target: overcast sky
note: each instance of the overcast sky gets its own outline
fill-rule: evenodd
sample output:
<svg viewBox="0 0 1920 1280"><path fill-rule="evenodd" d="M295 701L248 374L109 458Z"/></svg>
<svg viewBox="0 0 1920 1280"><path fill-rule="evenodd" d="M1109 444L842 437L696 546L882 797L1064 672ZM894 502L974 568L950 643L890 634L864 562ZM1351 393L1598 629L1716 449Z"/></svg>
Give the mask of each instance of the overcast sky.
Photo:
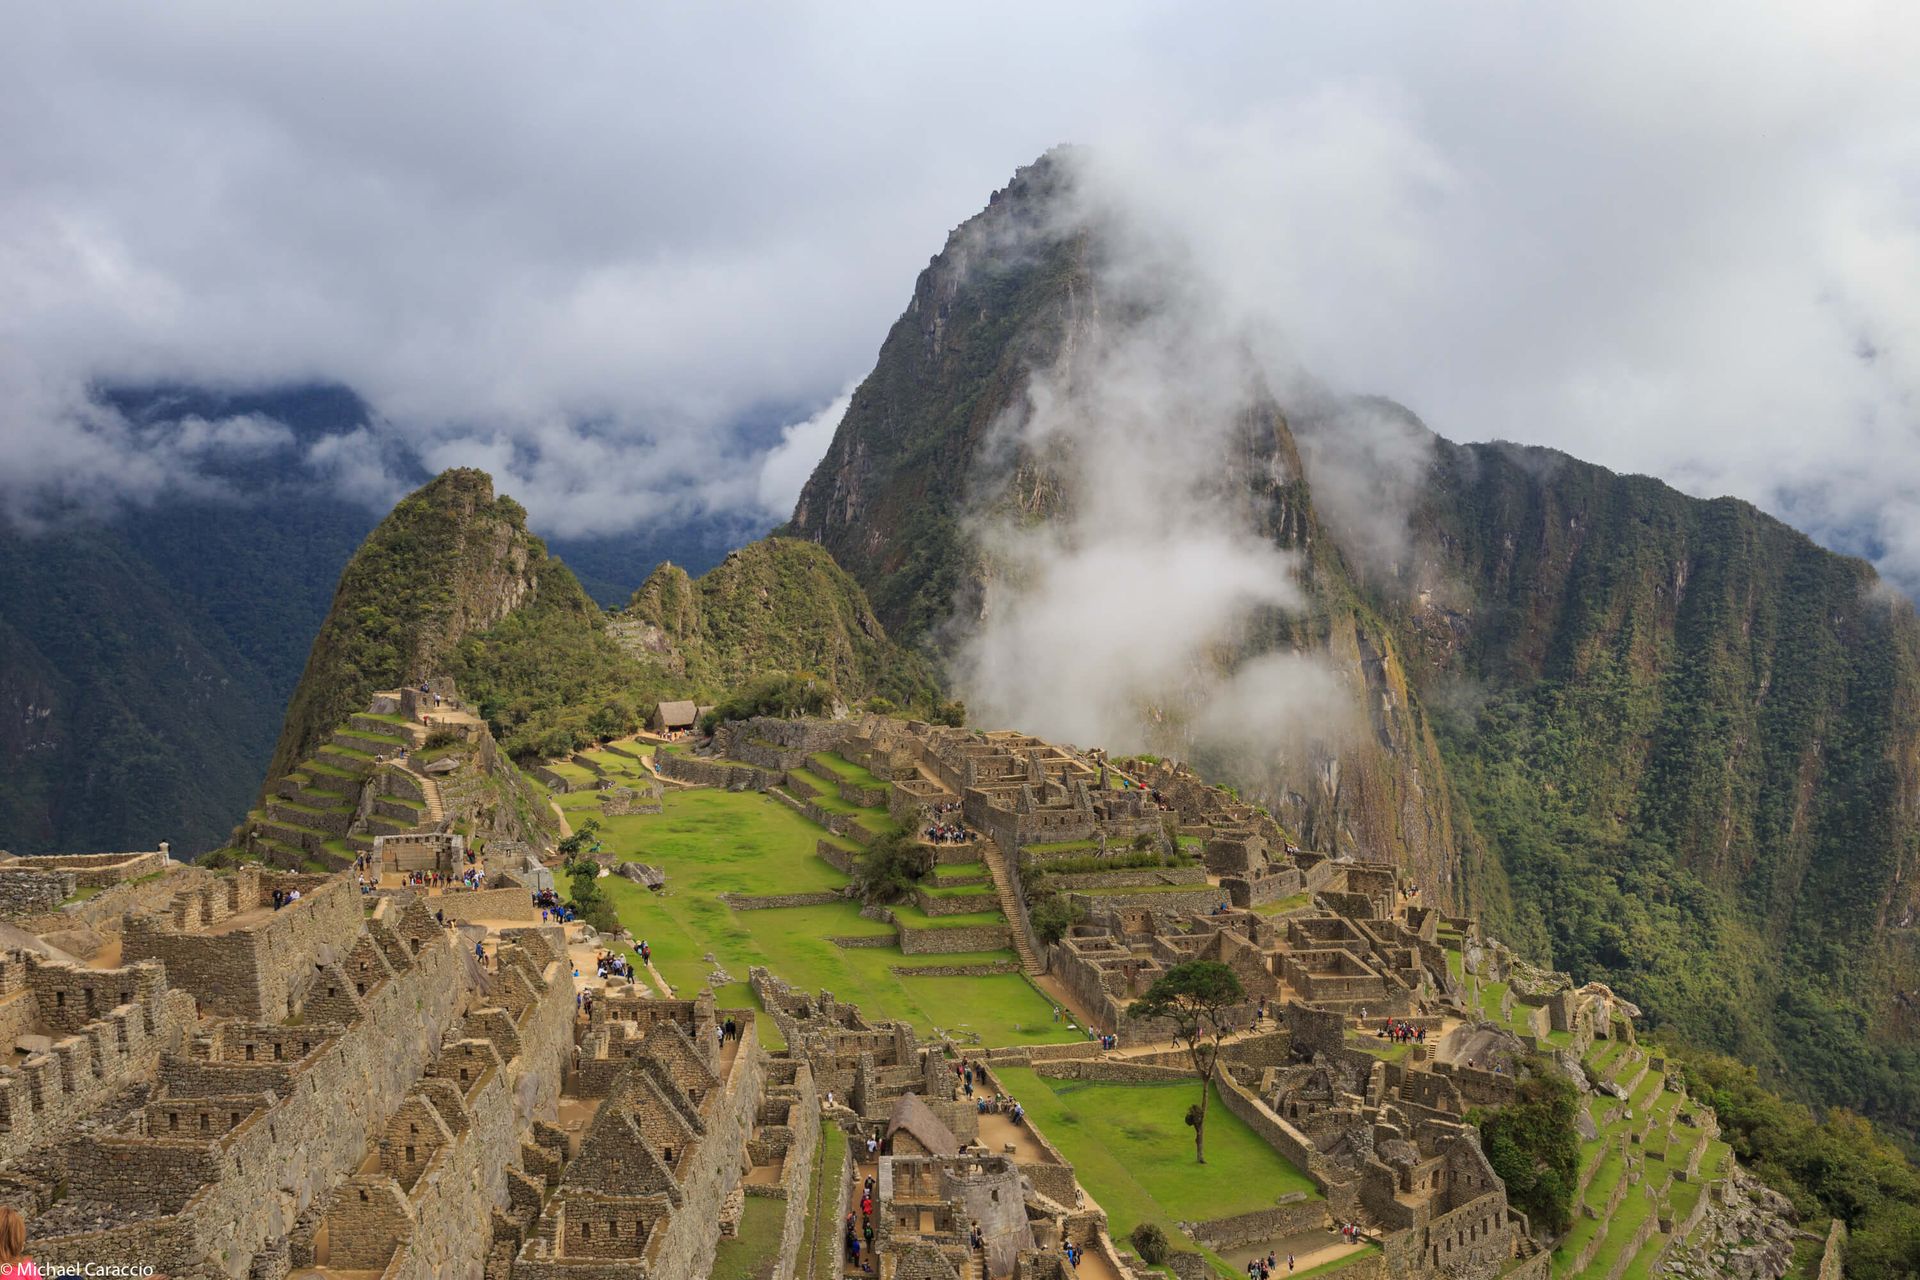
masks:
<svg viewBox="0 0 1920 1280"><path fill-rule="evenodd" d="M930 255L1018 166L1063 140L1101 147L1138 197L1191 224L1193 237L1312 370L1338 388L1392 395L1448 437L1539 442L1705 494L1743 495L1845 548L1869 552L1910 591L1920 576L1920 9L1912 5L1633 5L876 5L42 4L5 0L0 92L0 492L16 510L45 492L150 499L187 479L208 450L285 447L267 423L145 434L86 404L89 385L155 379L246 385L325 379L353 386L427 465L484 464L556 535L628 528L701 510L783 512ZM344 441L316 461L325 475L383 502L379 449ZM730 428L773 412L797 424L769 458Z"/></svg>

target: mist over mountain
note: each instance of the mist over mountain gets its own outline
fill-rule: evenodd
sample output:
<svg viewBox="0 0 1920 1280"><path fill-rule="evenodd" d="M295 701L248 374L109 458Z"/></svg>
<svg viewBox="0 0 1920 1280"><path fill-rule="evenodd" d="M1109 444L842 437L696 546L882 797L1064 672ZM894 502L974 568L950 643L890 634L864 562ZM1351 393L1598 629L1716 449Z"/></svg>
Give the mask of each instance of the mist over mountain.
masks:
<svg viewBox="0 0 1920 1280"><path fill-rule="evenodd" d="M1914 932L1920 817L1920 623L1865 563L1830 552L1743 501L1693 499L1652 478L1619 475L1552 450L1446 442L1399 405L1332 389L1205 268L1097 154L1058 150L1019 174L924 270L784 531L821 542L864 585L885 625L940 652L969 707L1042 734L1181 755L1252 791L1305 846L1393 857L1441 901L1470 907L1539 960L1612 984L1685 1038L1740 1054L1816 1098L1861 1108L1911 1132L1920 1122L1920 940Z"/></svg>
<svg viewBox="0 0 1920 1280"><path fill-rule="evenodd" d="M431 475L403 447L374 441L367 404L345 387L325 385L242 393L176 386L107 389L99 400L144 440L163 442L187 466L146 501L130 505L120 493L38 503L24 522L17 510L0 511L0 846L21 854L150 847L165 839L184 852L217 847L249 806L344 565L398 495L393 484L420 485ZM620 606L663 559L702 573L765 528L751 514L721 513L612 535L555 541L552 554L577 565L582 586L604 606ZM779 433L771 418L754 430L767 441Z"/></svg>

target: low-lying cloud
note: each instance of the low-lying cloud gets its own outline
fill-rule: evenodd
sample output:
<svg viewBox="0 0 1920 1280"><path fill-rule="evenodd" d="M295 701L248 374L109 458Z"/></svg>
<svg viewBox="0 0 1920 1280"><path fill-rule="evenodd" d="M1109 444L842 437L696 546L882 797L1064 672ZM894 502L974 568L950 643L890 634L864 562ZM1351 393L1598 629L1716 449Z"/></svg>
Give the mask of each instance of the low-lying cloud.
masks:
<svg viewBox="0 0 1920 1280"><path fill-rule="evenodd" d="M879 9L793 3L772 11L608 9L585 14L496 4L247 6L202 0L165 6L21 8L0 59L0 508L90 508L214 485L206 451L142 433L96 401L97 387L167 382L235 389L332 380L371 404L370 440L330 443L314 466L370 501L398 482L391 459L495 464L545 529L604 533L716 510L764 516L822 429L774 440L740 426L780 405L803 421L864 372L929 252L1017 166L1063 139L1096 147L1143 220L1179 224L1222 303L1327 386L1391 397L1447 437L1549 444L1614 467L1753 500L1920 589L1920 301L1918 9L1890 2L1760 12L1729 2L1529 10L1391 3L1300 13L1257 5L1199 20L1163 5ZM1392 560L1393 540L1354 508L1356 535Z"/></svg>

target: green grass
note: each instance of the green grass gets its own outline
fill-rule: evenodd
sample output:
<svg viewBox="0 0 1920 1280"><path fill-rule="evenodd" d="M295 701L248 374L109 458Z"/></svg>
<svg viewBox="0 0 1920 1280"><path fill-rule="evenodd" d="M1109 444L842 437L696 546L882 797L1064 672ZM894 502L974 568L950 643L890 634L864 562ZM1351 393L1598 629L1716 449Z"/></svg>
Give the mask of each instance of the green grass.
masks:
<svg viewBox="0 0 1920 1280"><path fill-rule="evenodd" d="M356 713L359 718L371 720L391 725L404 726L415 723L406 716L395 713L384 713L362 712Z"/></svg>
<svg viewBox="0 0 1920 1280"><path fill-rule="evenodd" d="M880 789L890 788L891 784L879 778L870 771L835 754L825 753L816 753L809 756L809 763L818 769L823 769L837 778L859 786Z"/></svg>
<svg viewBox="0 0 1920 1280"><path fill-rule="evenodd" d="M996 901L995 890L991 883L976 885L958 885L948 886L939 884L937 880L922 882L919 889L930 897L941 899L981 897L991 902Z"/></svg>
<svg viewBox="0 0 1920 1280"><path fill-rule="evenodd" d="M1463 953L1457 949L1447 949L1445 953L1448 970L1456 982L1464 986L1466 982Z"/></svg>
<svg viewBox="0 0 1920 1280"><path fill-rule="evenodd" d="M1003 925L1007 923L1003 914L998 910L941 916L929 916L912 903L901 903L889 907L897 924L910 929L934 929L979 926Z"/></svg>
<svg viewBox="0 0 1920 1280"><path fill-rule="evenodd" d="M84 886L78 888L75 893L62 900L62 906L85 901L94 897L105 890L103 886Z"/></svg>
<svg viewBox="0 0 1920 1280"><path fill-rule="evenodd" d="M862 917L852 899L823 906L733 911L718 899L721 894L803 893L841 888L848 880L814 852L822 830L777 800L750 792L695 789L666 791L661 814L602 818L601 841L621 858L644 860L667 871L667 890L657 894L619 876L599 880L626 926L652 946L655 967L679 994L692 994L707 984L713 965L702 958L711 952L736 983L745 984L751 965L760 964L801 991L830 990L874 1019L901 1018L928 1034L935 1027L979 1035L987 1045L1055 1042L1077 1038L1066 1027L1051 1023L1051 1005L1016 973L956 978L893 974L893 965L986 963L1009 959L1009 952L905 958L896 947L842 948L829 941L834 937L892 937L894 926ZM1005 923L996 913L939 918L929 924ZM738 1008L753 1003L742 985L737 996L716 996ZM929 919L913 908L902 908L918 919Z"/></svg>
<svg viewBox="0 0 1920 1280"><path fill-rule="evenodd" d="M1387 1062L1398 1062L1405 1058L1413 1048L1412 1042L1394 1042L1390 1040L1383 1040L1376 1036L1349 1032L1347 1038L1347 1045Z"/></svg>
<svg viewBox="0 0 1920 1280"><path fill-rule="evenodd" d="M1254 909L1255 913L1269 916L1280 915L1307 907L1311 902L1311 893L1300 892L1266 903L1257 905Z"/></svg>
<svg viewBox="0 0 1920 1280"><path fill-rule="evenodd" d="M557 760L546 763L544 767L550 772L570 782L591 784L596 781L598 776L583 766L566 761Z"/></svg>
<svg viewBox="0 0 1920 1280"><path fill-rule="evenodd" d="M995 1072L1042 1132L1074 1166L1081 1183L1108 1214L1112 1237L1122 1241L1140 1221L1156 1222L1171 1238L1186 1240L1176 1225L1179 1220L1201 1221L1270 1207L1281 1194L1298 1191L1318 1197L1312 1181L1280 1156L1220 1102L1217 1087L1208 1109L1206 1165L1194 1162L1191 1131L1183 1122L1184 1113L1197 1097L1197 1083L1115 1084L1042 1079L1028 1068L997 1067Z"/></svg>
<svg viewBox="0 0 1920 1280"><path fill-rule="evenodd" d="M1099 842L1094 840L1071 841L1040 843L1032 843L1022 846L1022 852L1040 856L1094 850L1100 849Z"/></svg>
<svg viewBox="0 0 1920 1280"><path fill-rule="evenodd" d="M786 1206L785 1201L749 1194L745 1199L737 1236L720 1240L710 1274L711 1280L768 1280L778 1259Z"/></svg>
<svg viewBox="0 0 1920 1280"><path fill-rule="evenodd" d="M835 1124L823 1124L809 1191L809 1211L806 1216L806 1235L801 1251L812 1260L812 1272L817 1277L839 1276L840 1224L834 1215L839 1193L838 1179L846 1149L846 1137Z"/></svg>
<svg viewBox="0 0 1920 1280"><path fill-rule="evenodd" d="M979 878L988 880L987 889L992 890L990 876L984 863L974 862L973 863L939 864L934 867L932 877L935 881L972 879Z"/></svg>

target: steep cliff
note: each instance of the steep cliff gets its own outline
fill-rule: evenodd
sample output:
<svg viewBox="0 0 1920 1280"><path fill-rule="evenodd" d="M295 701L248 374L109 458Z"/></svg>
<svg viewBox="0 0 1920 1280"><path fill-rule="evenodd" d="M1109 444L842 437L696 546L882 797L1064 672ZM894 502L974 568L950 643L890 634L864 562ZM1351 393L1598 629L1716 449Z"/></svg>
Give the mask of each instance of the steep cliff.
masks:
<svg viewBox="0 0 1920 1280"><path fill-rule="evenodd" d="M1809 1096L1863 1108L1913 1133L1920 1129L1920 938L1915 931L1920 818L1920 627L1861 563L1829 553L1742 502L1694 500L1646 477L1624 477L1545 451L1447 444L1397 409L1400 470L1383 476L1347 412L1317 401L1284 409L1262 388L1218 458L1217 500L1244 505L1263 536L1295 553L1302 603L1265 613L1207 659L1226 669L1265 653L1308 652L1329 667L1363 712L1365 732L1331 751L1274 757L1230 749L1195 758L1217 776L1250 780L1304 843L1395 858L1442 900L1474 908L1538 961L1610 982L1685 1037L1755 1060ZM887 627L944 655L965 652L1003 571L981 529L1065 522L1072 508L1045 451L997 426L1030 410L1035 380L1071 386L1057 373L1137 317L1138 297L1114 298L1098 223L1061 215L1072 167L1052 156L1021 173L950 240L922 275L783 532L821 542L867 590Z"/></svg>
<svg viewBox="0 0 1920 1280"><path fill-rule="evenodd" d="M526 528L524 510L509 498L495 496L490 477L474 469L449 470L400 502L348 562L291 701L267 777L278 778L312 751L322 736L364 704L371 693L442 673L463 637L490 629L547 589L566 594L575 610L597 612L569 575Z"/></svg>

